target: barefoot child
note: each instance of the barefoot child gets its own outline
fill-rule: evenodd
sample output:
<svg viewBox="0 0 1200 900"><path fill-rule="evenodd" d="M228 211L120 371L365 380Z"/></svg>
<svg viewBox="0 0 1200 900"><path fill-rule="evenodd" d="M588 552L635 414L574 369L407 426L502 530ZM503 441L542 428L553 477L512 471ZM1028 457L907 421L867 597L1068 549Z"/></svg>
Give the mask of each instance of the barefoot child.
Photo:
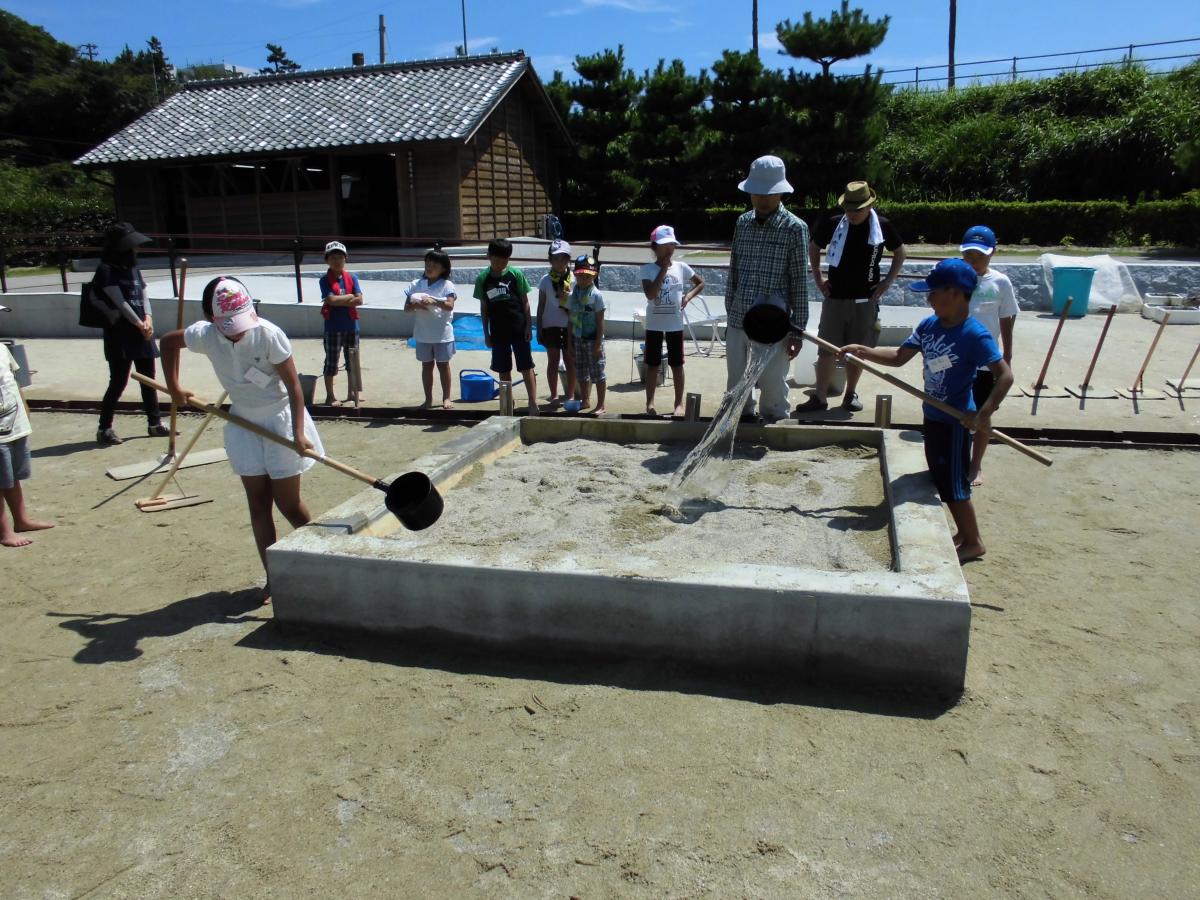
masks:
<svg viewBox="0 0 1200 900"><path fill-rule="evenodd" d="M517 369L522 374L529 402L528 414L538 415L536 376L531 350L532 328L529 299L530 285L522 270L508 264L512 254L512 244L506 238L490 240L487 252L489 265L475 280L473 297L479 299L485 344L492 352L491 369L496 372L500 381L511 383L514 355Z"/></svg>
<svg viewBox="0 0 1200 900"><path fill-rule="evenodd" d="M232 412L322 455L324 451L313 422L305 409L302 391L289 340L277 326L257 316L247 288L238 280L223 275L208 283L201 298L205 320L168 334L161 341L164 373L174 401L183 408L190 393L181 388L178 375L180 350L184 347L207 356L221 385L229 394ZM310 513L300 494L300 475L316 463L293 450L268 441L232 423L225 424L224 442L231 468L240 476L248 501L251 524L260 559L266 569L266 549L277 540L272 508L273 504L295 529L310 522Z"/></svg>
<svg viewBox="0 0 1200 900"><path fill-rule="evenodd" d="M0 345L0 496L0 546L15 548L31 545L32 541L23 533L52 528L54 524L31 519L26 510L21 482L30 478L31 466L28 438L31 433L31 425L20 389L14 376L19 367L5 343Z"/></svg>
<svg viewBox="0 0 1200 900"><path fill-rule="evenodd" d="M361 385L354 384L358 373L352 366L352 353L357 353L359 346L359 308L364 300L359 279L345 270L347 251L345 245L337 241L330 241L325 247L325 259L329 267L327 273L318 281L323 303L321 313L324 319L324 344L325 350L324 381L326 390L325 405L341 406L334 393L334 380L339 367L339 354L344 360L348 383L347 403L361 402Z"/></svg>
<svg viewBox="0 0 1200 900"><path fill-rule="evenodd" d="M404 310L414 311L414 333L417 360L422 363L422 381L424 392L423 409L433 406L433 371L436 364L440 379L443 409L452 409L450 360L455 355L455 344L452 323L452 311L457 298L456 287L449 279L452 261L444 251L434 249L427 252L424 258L424 275L416 280L405 290L406 299Z"/></svg>
<svg viewBox="0 0 1200 900"><path fill-rule="evenodd" d="M597 268L593 257L584 255L577 258L574 271L575 283L569 296L568 305L572 324L575 373L581 394L581 409L588 409L590 402L590 388L593 381L596 386L596 415L605 414L606 380L604 342L604 315L605 305L602 294L594 285Z"/></svg>
<svg viewBox="0 0 1200 900"><path fill-rule="evenodd" d="M541 279L538 290L539 295L536 318L538 339L547 349L547 378L550 392L549 401L552 405L558 401L559 360L565 365L564 399L573 399L575 394L574 356L570 339L571 332L567 304L570 291L573 285L570 264L571 247L566 241L556 240L550 246L550 272Z"/></svg>
<svg viewBox="0 0 1200 900"><path fill-rule="evenodd" d="M969 314L969 302L978 280L973 268L961 259L947 259L937 264L926 279L911 286L914 291L927 292L934 315L922 320L900 347L872 348L859 344L845 345L838 353L890 366L902 366L920 351L924 359L924 392L967 414L962 423L932 405L924 404L924 441L927 463L942 500L948 505L957 530L954 540L960 562L981 557L985 552L971 499L971 484L968 476L971 457L972 431L978 431L985 441L991 426L991 417L1013 384L1013 374L988 330ZM977 368L986 367L995 377L995 386L983 406L976 410L971 390Z"/></svg>
<svg viewBox="0 0 1200 900"><path fill-rule="evenodd" d="M678 241L671 225L661 225L652 230L650 246L656 261L642 266L640 272L642 287L647 300L645 324L646 413L656 415L654 400L662 357L662 344L666 341L668 362L671 368L674 386L674 417L684 416L684 394L683 309L703 290L704 281L688 264L672 260Z"/></svg>
<svg viewBox="0 0 1200 900"><path fill-rule="evenodd" d="M1004 361L1011 367L1014 327L1019 308L1011 281L1005 274L990 269L990 260L997 247L996 236L990 228L981 225L972 227L964 234L960 248L963 257L979 276L979 283L971 298L970 315L981 322L1000 346ZM994 387L994 377L985 367L977 370L973 390L973 397L977 408L982 407ZM988 440L975 441L969 475L973 486L983 485L982 461L988 445Z"/></svg>

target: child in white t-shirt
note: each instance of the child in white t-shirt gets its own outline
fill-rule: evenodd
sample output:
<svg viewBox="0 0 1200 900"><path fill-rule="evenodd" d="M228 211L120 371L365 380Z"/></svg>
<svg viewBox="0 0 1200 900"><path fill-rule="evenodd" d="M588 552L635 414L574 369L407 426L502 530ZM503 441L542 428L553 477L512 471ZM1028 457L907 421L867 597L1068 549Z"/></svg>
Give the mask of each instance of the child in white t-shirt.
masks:
<svg viewBox="0 0 1200 900"><path fill-rule="evenodd" d="M223 276L211 280L202 293L202 307L206 320L167 334L160 343L164 373L173 399L183 409L191 393L180 387L178 372L180 351L185 347L208 357L221 384L230 396L231 412L321 455L325 452L306 408L289 338L275 325L257 316L248 289L236 278ZM277 540L272 506L276 507L295 529L312 520L300 493L300 477L316 460L267 440L232 423L225 424L224 444L231 467L240 476L247 496L251 523L260 559L266 569L266 549Z"/></svg>
<svg viewBox="0 0 1200 900"><path fill-rule="evenodd" d="M643 290L647 300L645 324L646 334L645 353L646 375L646 414L655 415L654 400L664 340L667 346L668 363L672 369L675 397L673 416L684 416L684 358L683 347L684 307L703 290L704 280L686 263L673 261L673 254L678 243L673 226L661 225L652 230L650 247L655 256L655 262L642 265L640 274Z"/></svg>
<svg viewBox="0 0 1200 900"><path fill-rule="evenodd" d="M26 510L21 482L31 477L31 466L28 439L31 433L31 425L20 389L14 375L20 368L5 343L0 345L0 546L16 548L30 545L32 541L22 533L53 528L54 524L31 519ZM5 506L12 513L10 522Z"/></svg>
<svg viewBox="0 0 1200 900"><path fill-rule="evenodd" d="M555 240L550 247L550 272L539 281L536 320L538 339L547 350L547 377L550 392L549 401L552 405L558 401L558 380L560 359L565 366L564 399L574 399L576 383L570 321L567 306L573 283L571 268L571 246L564 240Z"/></svg>
<svg viewBox="0 0 1200 900"><path fill-rule="evenodd" d="M427 251L424 258L425 273L405 289L406 301L403 309L414 312L414 337L416 344L416 357L422 364L422 381L424 392L423 408L432 408L433 371L436 364L440 378L443 409L452 409L450 360L456 352L452 321L452 311L457 297L455 284L450 280L451 261L448 255L439 249Z"/></svg>
<svg viewBox="0 0 1200 900"><path fill-rule="evenodd" d="M969 310L971 316L981 322L1000 346L1004 361L1011 367L1014 329L1019 307L1011 281L1005 274L990 269L990 261L997 247L995 233L987 226L979 225L968 228L962 239L960 250L965 260L978 275L978 285L971 296ZM996 380L987 367L977 370L973 391L976 408L981 408L993 389ZM976 439L974 443L969 475L972 486L983 485L982 462L988 443L987 439Z"/></svg>

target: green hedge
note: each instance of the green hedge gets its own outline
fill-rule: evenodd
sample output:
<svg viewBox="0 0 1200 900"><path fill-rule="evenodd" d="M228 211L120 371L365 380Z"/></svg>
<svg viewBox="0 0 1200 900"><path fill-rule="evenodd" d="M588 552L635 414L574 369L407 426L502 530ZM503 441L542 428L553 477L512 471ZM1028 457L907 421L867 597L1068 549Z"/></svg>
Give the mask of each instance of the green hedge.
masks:
<svg viewBox="0 0 1200 900"><path fill-rule="evenodd" d="M907 243L956 243L970 225L986 224L993 228L1002 244L1117 246L1165 245L1179 247L1200 247L1200 198L1191 196L1177 200L1144 202L1131 206L1115 201L1050 201L1029 203L968 201L933 203L882 203L879 210L894 222ZM561 216L568 240L585 239L636 241L663 221L674 225L685 242L729 241L742 208L723 207L684 211L678 219L661 210L631 210L602 214L590 210ZM818 210L792 209L811 225L824 215Z"/></svg>

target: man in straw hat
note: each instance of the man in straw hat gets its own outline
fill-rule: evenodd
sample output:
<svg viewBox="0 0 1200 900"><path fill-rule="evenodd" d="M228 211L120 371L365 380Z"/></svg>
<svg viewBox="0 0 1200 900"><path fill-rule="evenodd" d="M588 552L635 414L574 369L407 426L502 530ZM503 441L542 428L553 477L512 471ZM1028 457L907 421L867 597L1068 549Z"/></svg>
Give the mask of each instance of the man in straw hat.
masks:
<svg viewBox="0 0 1200 900"><path fill-rule="evenodd" d="M739 189L750 194L752 209L739 217L735 226L725 298L727 316L727 388L733 388L745 372L749 343L743 327L744 316L751 307L760 303L769 303L788 310L791 329L786 341L786 355L777 346L759 380L761 415L768 420L784 419L790 411L786 379L789 360L795 358L801 346L800 333L806 328L808 315L808 260L805 253L809 240L808 225L782 206L783 197L794 190L787 180L784 162L776 156L763 156L753 161L747 178L739 184ZM753 415L755 402L751 399L745 411Z"/></svg>
<svg viewBox="0 0 1200 900"><path fill-rule="evenodd" d="M866 181L849 182L839 200L842 213L823 220L816 229L809 247L809 258L815 282L823 297L818 335L838 347L850 343L874 346L878 335L879 300L898 278L906 256L903 241L893 225L875 210L876 193ZM815 393L796 410L801 413L823 411L828 408L827 396L836 361L831 353L820 349L817 364ZM862 370L851 365L846 372L846 386L841 408L849 413L863 410L856 389ZM881 280L880 263L885 248L893 254L887 277ZM822 249L826 249L828 278L821 277L820 258Z"/></svg>

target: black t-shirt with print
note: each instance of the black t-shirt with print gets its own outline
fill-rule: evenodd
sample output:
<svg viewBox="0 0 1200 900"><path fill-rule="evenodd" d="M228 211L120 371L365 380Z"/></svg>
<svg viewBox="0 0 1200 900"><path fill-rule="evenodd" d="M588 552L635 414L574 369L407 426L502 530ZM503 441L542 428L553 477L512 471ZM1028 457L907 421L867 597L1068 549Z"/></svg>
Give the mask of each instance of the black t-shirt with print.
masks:
<svg viewBox="0 0 1200 900"><path fill-rule="evenodd" d="M881 280L880 263L884 248L891 252L903 245L903 240L890 221L881 215L877 215L884 240L882 245L868 246L869 218L857 225L850 224L839 266L827 269L832 298L849 299L868 297ZM823 249L827 248L842 217L840 214L821 221L813 233L813 241Z"/></svg>
<svg viewBox="0 0 1200 900"><path fill-rule="evenodd" d="M487 305L489 327L493 336L500 340L524 340L526 323L525 316L525 299L530 292L530 285L522 270L509 266L499 275L494 274L489 267L477 277L474 288L474 297Z"/></svg>

